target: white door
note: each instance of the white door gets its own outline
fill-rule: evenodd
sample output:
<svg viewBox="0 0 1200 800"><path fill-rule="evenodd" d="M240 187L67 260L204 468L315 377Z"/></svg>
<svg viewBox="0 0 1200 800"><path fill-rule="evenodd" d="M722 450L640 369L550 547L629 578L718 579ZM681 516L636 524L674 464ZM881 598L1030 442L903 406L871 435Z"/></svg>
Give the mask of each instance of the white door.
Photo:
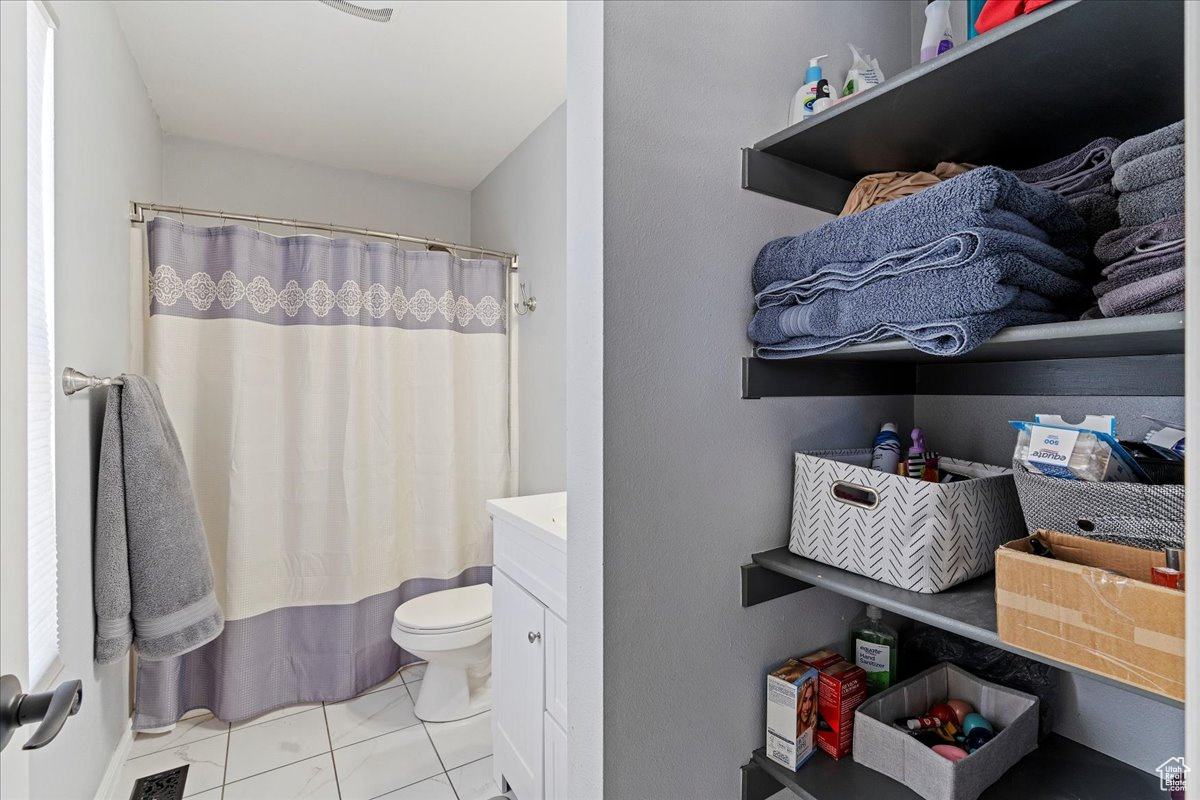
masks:
<svg viewBox="0 0 1200 800"><path fill-rule="evenodd" d="M26 374L26 137L26 3L0 3L0 103L6 111L0 117L0 171L4 176L0 199L0 372L8 378L0 382L0 579L0 674L15 674L28 691L26 567L26 384L21 378ZM20 730L0 755L0 798L28 798L28 754L19 749L28 733Z"/></svg>
<svg viewBox="0 0 1200 800"><path fill-rule="evenodd" d="M544 774L545 800L568 800L568 784L567 780L568 762L568 739L566 733L547 711L544 720Z"/></svg>
<svg viewBox="0 0 1200 800"><path fill-rule="evenodd" d="M544 607L497 568L493 573L493 726L496 773L504 778L519 800L540 800L543 796L543 744L544 664Z"/></svg>

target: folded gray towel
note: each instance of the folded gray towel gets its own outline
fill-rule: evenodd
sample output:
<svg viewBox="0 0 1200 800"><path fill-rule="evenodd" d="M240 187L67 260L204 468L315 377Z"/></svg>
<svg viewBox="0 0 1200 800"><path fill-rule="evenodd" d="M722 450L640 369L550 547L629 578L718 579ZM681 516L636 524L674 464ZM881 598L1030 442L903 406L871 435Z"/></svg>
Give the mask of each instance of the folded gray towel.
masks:
<svg viewBox="0 0 1200 800"><path fill-rule="evenodd" d="M1131 269L1143 266L1152 267L1167 262L1176 256L1181 256L1185 251L1185 240L1181 239L1175 241L1146 247L1104 267L1101 272L1102 277L1109 277Z"/></svg>
<svg viewBox="0 0 1200 800"><path fill-rule="evenodd" d="M1181 291L1148 305L1137 308L1127 312L1126 316L1181 312L1185 310L1185 293Z"/></svg>
<svg viewBox="0 0 1200 800"><path fill-rule="evenodd" d="M1077 151L1042 165L1023 170L1013 170L1014 174L1024 182L1054 191L1068 198L1100 187L1107 187L1113 175L1111 160L1113 151L1122 143L1114 137L1103 137L1092 142Z"/></svg>
<svg viewBox="0 0 1200 800"><path fill-rule="evenodd" d="M96 618L95 657L101 665L119 660L134 641L140 658L159 660L184 654L214 639L223 630L224 619L215 596L212 567L205 537L179 441L167 415L157 387L142 376L123 375L124 386L109 388L100 448L94 553L94 595Z"/></svg>
<svg viewBox="0 0 1200 800"><path fill-rule="evenodd" d="M1182 248L1169 253L1160 255L1156 258L1146 259L1133 258L1110 266L1110 271L1105 272L1105 279L1093 287L1094 296L1098 297L1115 289L1145 279L1184 268L1184 253Z"/></svg>
<svg viewBox="0 0 1200 800"><path fill-rule="evenodd" d="M1089 249L1106 233L1119 225L1118 201L1115 195L1107 191L1090 191L1069 197L1068 201L1075 212L1080 216L1084 223L1084 235Z"/></svg>
<svg viewBox="0 0 1200 800"><path fill-rule="evenodd" d="M1184 121L1179 121L1141 136L1128 139L1113 151L1112 158L1112 167L1117 168L1140 157L1165 148L1184 143Z"/></svg>
<svg viewBox="0 0 1200 800"><path fill-rule="evenodd" d="M1023 183L1010 172L994 167L982 167L950 179L916 194L874 207L860 213L838 218L801 235L777 239L762 247L753 268L753 287L756 294L775 282L800 280L813 274L828 264L870 262L902 249L922 246L949 234L969 228L987 228L1011 231L1049 244L1075 258L1084 255L1083 222L1061 195Z"/></svg>
<svg viewBox="0 0 1200 800"><path fill-rule="evenodd" d="M1123 165L1114 172L1111 184L1120 192L1128 192L1146 188L1184 175L1184 146L1179 144L1141 156Z"/></svg>
<svg viewBox="0 0 1200 800"><path fill-rule="evenodd" d="M1180 177L1136 191L1121 193L1118 198L1118 212L1122 226L1134 226L1147 225L1177 214L1182 214L1184 207L1184 177Z"/></svg>
<svg viewBox="0 0 1200 800"><path fill-rule="evenodd" d="M1185 270L1182 268L1140 280L1114 289L1098 298L1098 304L1105 317L1114 317L1127 315L1137 310L1152 306L1159 307L1160 302L1176 295L1182 296L1184 288Z"/></svg>
<svg viewBox="0 0 1200 800"><path fill-rule="evenodd" d="M1100 237L1093 251L1100 262L1106 264L1116 262L1136 253L1177 242L1183 243L1185 222L1183 214L1179 213L1147 225L1119 227Z"/></svg>

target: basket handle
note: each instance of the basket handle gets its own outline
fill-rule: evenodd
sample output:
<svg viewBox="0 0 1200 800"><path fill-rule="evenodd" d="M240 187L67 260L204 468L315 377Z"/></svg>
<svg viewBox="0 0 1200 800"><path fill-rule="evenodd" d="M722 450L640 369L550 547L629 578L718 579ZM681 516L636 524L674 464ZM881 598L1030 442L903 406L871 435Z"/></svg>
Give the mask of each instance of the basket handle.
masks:
<svg viewBox="0 0 1200 800"><path fill-rule="evenodd" d="M873 488L838 480L831 485L830 493L833 498L842 503L871 511L879 505L879 493Z"/></svg>

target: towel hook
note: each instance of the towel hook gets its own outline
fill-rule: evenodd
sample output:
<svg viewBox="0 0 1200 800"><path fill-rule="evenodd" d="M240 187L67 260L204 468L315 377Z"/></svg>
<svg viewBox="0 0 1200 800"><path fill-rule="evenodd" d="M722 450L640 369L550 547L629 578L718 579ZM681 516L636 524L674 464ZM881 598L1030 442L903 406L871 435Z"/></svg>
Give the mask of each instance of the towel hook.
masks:
<svg viewBox="0 0 1200 800"><path fill-rule="evenodd" d="M524 316L536 310L537 304L537 298L529 295L527 291L527 286L525 282L519 283L519 290L520 298L513 305L518 316Z"/></svg>

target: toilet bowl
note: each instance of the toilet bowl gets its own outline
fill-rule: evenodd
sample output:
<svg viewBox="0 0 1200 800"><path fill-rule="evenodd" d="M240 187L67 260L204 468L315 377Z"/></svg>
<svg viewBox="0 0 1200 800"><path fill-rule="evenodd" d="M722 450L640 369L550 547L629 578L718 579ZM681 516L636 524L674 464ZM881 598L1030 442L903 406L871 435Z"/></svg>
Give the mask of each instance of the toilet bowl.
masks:
<svg viewBox="0 0 1200 800"><path fill-rule="evenodd" d="M487 711L491 706L490 668L491 656L492 589L488 583L422 595L400 605L393 615L392 638L402 648L427 663L414 708L415 715L423 721L438 722L457 720Z"/></svg>

